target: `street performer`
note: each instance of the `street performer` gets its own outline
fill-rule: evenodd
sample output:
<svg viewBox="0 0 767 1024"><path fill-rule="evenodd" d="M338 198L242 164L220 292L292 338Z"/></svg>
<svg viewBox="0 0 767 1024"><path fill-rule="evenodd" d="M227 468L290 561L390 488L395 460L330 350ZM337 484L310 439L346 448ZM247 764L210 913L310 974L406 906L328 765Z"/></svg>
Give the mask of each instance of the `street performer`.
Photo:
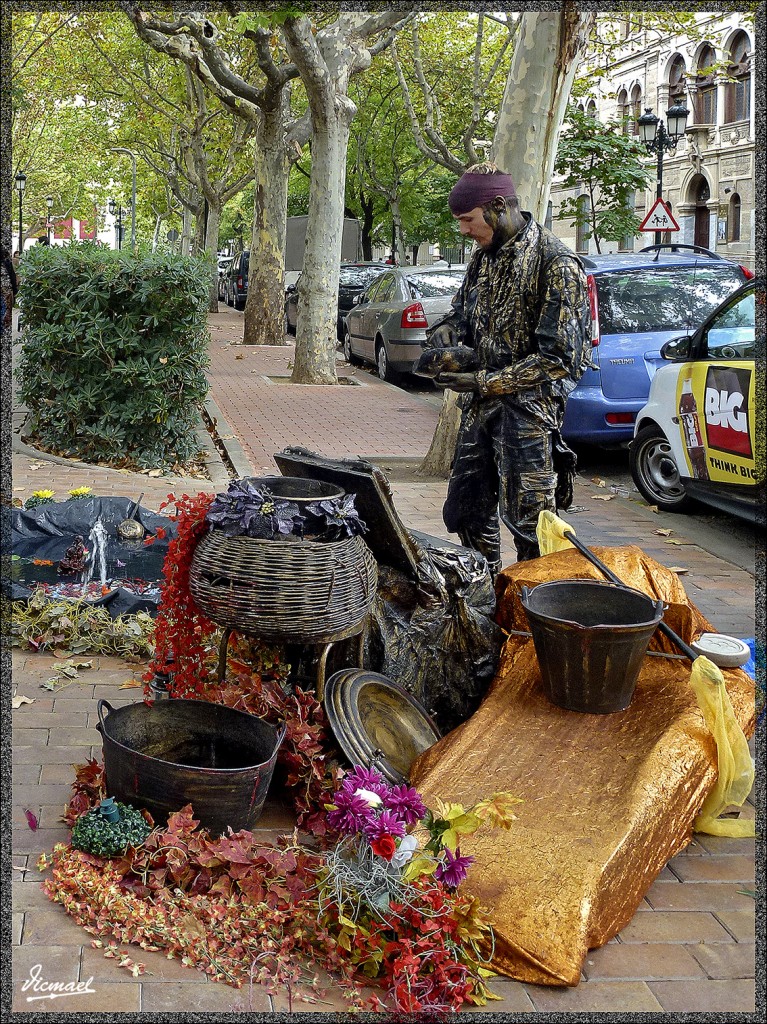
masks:
<svg viewBox="0 0 767 1024"><path fill-rule="evenodd" d="M457 533L463 543L485 555L493 575L501 569L499 515L513 535L519 561L540 556L535 530L540 511L569 507L576 459L559 435L567 398L590 363L590 317L586 280L579 258L520 207L513 179L490 162L470 166L451 191L448 202L463 234L478 244L452 305L452 312L427 334L426 350L450 348L443 365L451 370L462 353L471 357L457 361L474 372L439 372L434 383L461 393L462 416L443 515L448 530ZM438 352L428 351L423 358L440 357Z"/></svg>

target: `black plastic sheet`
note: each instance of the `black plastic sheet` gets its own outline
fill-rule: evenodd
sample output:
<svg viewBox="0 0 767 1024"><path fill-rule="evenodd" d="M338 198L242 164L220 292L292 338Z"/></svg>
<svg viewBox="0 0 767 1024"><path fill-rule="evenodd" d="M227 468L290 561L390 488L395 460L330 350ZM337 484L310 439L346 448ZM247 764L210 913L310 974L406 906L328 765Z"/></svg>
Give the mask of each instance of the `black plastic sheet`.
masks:
<svg viewBox="0 0 767 1024"><path fill-rule="evenodd" d="M35 581L50 584L80 582L80 576L56 576L56 566L76 537L81 536L90 552L89 534L97 520L101 519L107 535L106 564L109 593L88 603L107 608L111 617L145 611L155 615L160 597L133 592L125 581L136 580L159 584L162 578L162 565L170 540L176 535L176 524L167 517L140 506L132 516L145 528L145 536L156 538L149 546L142 541L124 541L117 535L117 526L132 513L134 502L123 497L93 497L44 504L29 510L2 508L4 536L10 535L11 552L19 558L12 561L11 577L4 577L2 585L4 595L14 600L28 600L32 595ZM51 561L53 566L36 566L27 560ZM94 580L99 580L99 568L96 564L93 574ZM165 537L157 537L158 528L165 532Z"/></svg>

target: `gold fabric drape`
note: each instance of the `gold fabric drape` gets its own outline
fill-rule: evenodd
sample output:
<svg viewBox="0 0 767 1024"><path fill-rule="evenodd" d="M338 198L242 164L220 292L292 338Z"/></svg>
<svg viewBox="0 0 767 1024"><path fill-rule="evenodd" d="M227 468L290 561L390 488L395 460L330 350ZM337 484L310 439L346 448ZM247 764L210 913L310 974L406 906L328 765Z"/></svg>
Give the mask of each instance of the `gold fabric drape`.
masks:
<svg viewBox="0 0 767 1024"><path fill-rule="evenodd" d="M518 980L548 985L577 985L586 951L605 943L629 922L645 893L669 859L689 844L696 815L717 780L717 750L690 685L690 661L646 656L630 707L610 715L583 714L559 709L545 698L532 639L510 635L505 643L498 672L480 708L474 716L422 755L411 768L411 778L429 806L436 797L469 805L500 790L522 798L511 831L484 829L461 843L461 852L476 857L465 886L490 910L495 932L494 969ZM691 604L677 575L632 546L594 549L597 555L623 582L667 603L666 622L688 643L714 628ZM580 553L572 549L510 567L497 578L498 621L506 630L529 629L519 596L522 587L563 578L604 579ZM755 727L754 683L742 670L723 670L735 717L748 737ZM649 650L676 653L671 641L656 630Z"/></svg>

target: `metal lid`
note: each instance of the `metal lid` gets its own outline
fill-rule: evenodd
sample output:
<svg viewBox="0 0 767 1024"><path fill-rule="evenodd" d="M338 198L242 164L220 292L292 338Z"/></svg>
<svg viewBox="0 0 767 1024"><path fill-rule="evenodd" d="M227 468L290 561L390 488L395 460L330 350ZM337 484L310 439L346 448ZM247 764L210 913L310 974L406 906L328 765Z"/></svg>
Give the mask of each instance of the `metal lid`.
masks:
<svg viewBox="0 0 767 1024"><path fill-rule="evenodd" d="M346 669L335 673L326 682L324 703L329 722L341 748L352 763L377 768L390 783L399 784L406 781L411 766L418 756L439 740L440 734L434 722L420 703L399 684L380 674L363 669Z"/></svg>

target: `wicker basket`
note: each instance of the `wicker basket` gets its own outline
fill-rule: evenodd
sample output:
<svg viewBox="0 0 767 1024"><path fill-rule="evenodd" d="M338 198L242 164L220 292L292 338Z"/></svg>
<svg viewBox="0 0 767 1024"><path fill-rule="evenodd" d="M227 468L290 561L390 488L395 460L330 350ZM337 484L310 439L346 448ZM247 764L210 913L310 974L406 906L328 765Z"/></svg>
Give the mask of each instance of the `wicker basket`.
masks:
<svg viewBox="0 0 767 1024"><path fill-rule="evenodd" d="M374 557L360 536L334 542L265 540L243 536L229 537L215 528L202 538L195 551L190 569L190 590L196 603L209 618L220 625L269 640L315 643L336 639L360 624L370 610L377 589L377 568Z"/></svg>

